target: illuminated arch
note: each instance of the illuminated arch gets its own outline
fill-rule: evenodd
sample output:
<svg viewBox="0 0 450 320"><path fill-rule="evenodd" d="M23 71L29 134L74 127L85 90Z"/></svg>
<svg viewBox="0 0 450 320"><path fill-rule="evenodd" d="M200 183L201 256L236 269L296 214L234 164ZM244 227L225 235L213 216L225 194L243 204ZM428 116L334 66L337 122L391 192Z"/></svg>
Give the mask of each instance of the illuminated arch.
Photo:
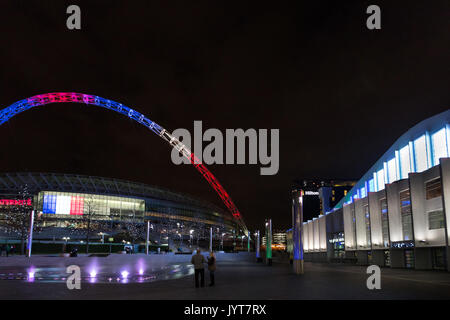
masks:
<svg viewBox="0 0 450 320"><path fill-rule="evenodd" d="M52 103L82 103L106 108L122 114L132 119L145 126L167 142L189 160L208 182L220 197L225 205L233 216L240 227L247 233L247 229L239 211L226 191L215 177L188 148L166 130L140 113L128 107L114 101L106 99L93 95L69 92L59 92L55 93L47 93L38 95L16 102L4 109L0 111L0 126L14 116L31 108Z"/></svg>

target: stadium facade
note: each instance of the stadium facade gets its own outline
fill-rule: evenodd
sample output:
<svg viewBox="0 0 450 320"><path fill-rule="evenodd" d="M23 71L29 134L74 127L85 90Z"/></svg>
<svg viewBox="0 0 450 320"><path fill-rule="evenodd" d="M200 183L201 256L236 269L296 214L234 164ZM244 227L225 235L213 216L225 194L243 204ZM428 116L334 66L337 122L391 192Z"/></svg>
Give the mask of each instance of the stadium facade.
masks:
<svg viewBox="0 0 450 320"><path fill-rule="evenodd" d="M88 222L96 231L103 231L110 236L119 233L126 227L132 225L134 229L146 226L149 220L153 232L161 239L162 233L167 240L177 235L176 239L205 237L209 237L209 230L212 226L215 234L231 234L238 231L238 227L229 213L209 203L190 196L165 189L140 183L116 179L70 174L40 173L2 173L0 177L0 226L8 226L7 216L11 209L23 206L28 206L36 212L36 221L40 231L34 234L34 239L55 239L60 240L70 230L80 230L85 229ZM83 232L79 232L80 238L84 237ZM2 236L7 237L8 233L3 232ZM27 190L24 195L25 185ZM92 234L98 237L97 233Z"/></svg>
<svg viewBox="0 0 450 320"><path fill-rule="evenodd" d="M399 138L336 205L333 209L303 223L303 244L305 261L346 261L364 265L374 264L396 268L435 269L450 269L450 230L450 110L421 122L409 130ZM298 190L293 190L294 196Z"/></svg>

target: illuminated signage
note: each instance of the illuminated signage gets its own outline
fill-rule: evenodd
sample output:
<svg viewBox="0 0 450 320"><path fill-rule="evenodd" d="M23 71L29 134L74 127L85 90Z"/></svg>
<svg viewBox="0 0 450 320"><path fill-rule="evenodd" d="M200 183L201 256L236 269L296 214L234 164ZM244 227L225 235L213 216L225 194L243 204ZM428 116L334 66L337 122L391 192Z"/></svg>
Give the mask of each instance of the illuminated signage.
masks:
<svg viewBox="0 0 450 320"><path fill-rule="evenodd" d="M305 192L304 194L308 196L313 196L311 195L318 196L319 194L319 192L313 191L305 191Z"/></svg>
<svg viewBox="0 0 450 320"><path fill-rule="evenodd" d="M414 248L414 242L412 241L404 241L402 242L392 242L391 247L394 248Z"/></svg>
<svg viewBox="0 0 450 320"><path fill-rule="evenodd" d="M0 205L15 206L25 205L30 206L32 205L32 200L30 199L23 200L7 199L0 199Z"/></svg>
<svg viewBox="0 0 450 320"><path fill-rule="evenodd" d="M334 239L329 239L329 243L331 243L344 242L344 238L332 238Z"/></svg>
<svg viewBox="0 0 450 320"><path fill-rule="evenodd" d="M43 208L43 214L54 214L77 215L83 215L84 205L84 198L76 196L54 195L44 195Z"/></svg>

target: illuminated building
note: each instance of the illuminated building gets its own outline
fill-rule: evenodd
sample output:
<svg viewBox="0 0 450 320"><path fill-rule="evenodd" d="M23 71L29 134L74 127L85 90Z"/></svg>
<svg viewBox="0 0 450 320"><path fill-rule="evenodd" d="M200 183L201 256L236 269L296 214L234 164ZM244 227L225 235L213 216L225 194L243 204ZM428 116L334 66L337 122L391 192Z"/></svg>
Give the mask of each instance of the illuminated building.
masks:
<svg viewBox="0 0 450 320"><path fill-rule="evenodd" d="M39 173L2 173L0 177L0 237L8 237L6 233L1 233L1 227L7 224L5 220L5 214L12 206L27 205L34 209L37 213L40 232L35 233L34 239L60 239L72 230L84 229L88 219L93 227L97 227L111 235L121 232L121 228L128 223L143 227L149 220L155 232L164 232L165 236L181 235L189 239L189 230L195 230L190 234L197 238L200 232L204 232L203 236L207 238L209 233L205 231L212 227L216 234L224 232L228 234L239 229L232 215L213 205L190 196L158 187L117 179L69 174ZM21 200L17 197L25 184L29 191L29 199ZM70 236L72 240L77 237L77 232ZM77 238L84 239L82 231Z"/></svg>
<svg viewBox="0 0 450 320"><path fill-rule="evenodd" d="M399 268L434 269L449 269L450 207L450 110L420 122L409 130L399 138L333 208L303 224L303 240L306 261L346 260L363 265L374 264Z"/></svg>

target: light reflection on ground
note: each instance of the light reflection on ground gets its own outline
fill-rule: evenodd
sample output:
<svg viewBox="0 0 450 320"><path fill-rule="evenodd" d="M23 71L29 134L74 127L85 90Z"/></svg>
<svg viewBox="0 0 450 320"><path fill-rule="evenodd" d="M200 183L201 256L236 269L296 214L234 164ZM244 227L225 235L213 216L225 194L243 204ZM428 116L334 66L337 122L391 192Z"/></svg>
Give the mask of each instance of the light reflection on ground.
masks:
<svg viewBox="0 0 450 320"><path fill-rule="evenodd" d="M144 283L162 280L177 279L194 274L193 266L188 264L175 264L173 265L168 265L155 269L144 270L140 269L134 273L129 271L113 272L110 270L102 270L101 266L98 270L93 271L88 268L81 268L81 282L94 284L97 283ZM2 267L0 270L0 280L10 280L32 282L36 282L57 283L66 282L70 274L66 273L66 268L44 267L40 267L23 269L10 267Z"/></svg>

